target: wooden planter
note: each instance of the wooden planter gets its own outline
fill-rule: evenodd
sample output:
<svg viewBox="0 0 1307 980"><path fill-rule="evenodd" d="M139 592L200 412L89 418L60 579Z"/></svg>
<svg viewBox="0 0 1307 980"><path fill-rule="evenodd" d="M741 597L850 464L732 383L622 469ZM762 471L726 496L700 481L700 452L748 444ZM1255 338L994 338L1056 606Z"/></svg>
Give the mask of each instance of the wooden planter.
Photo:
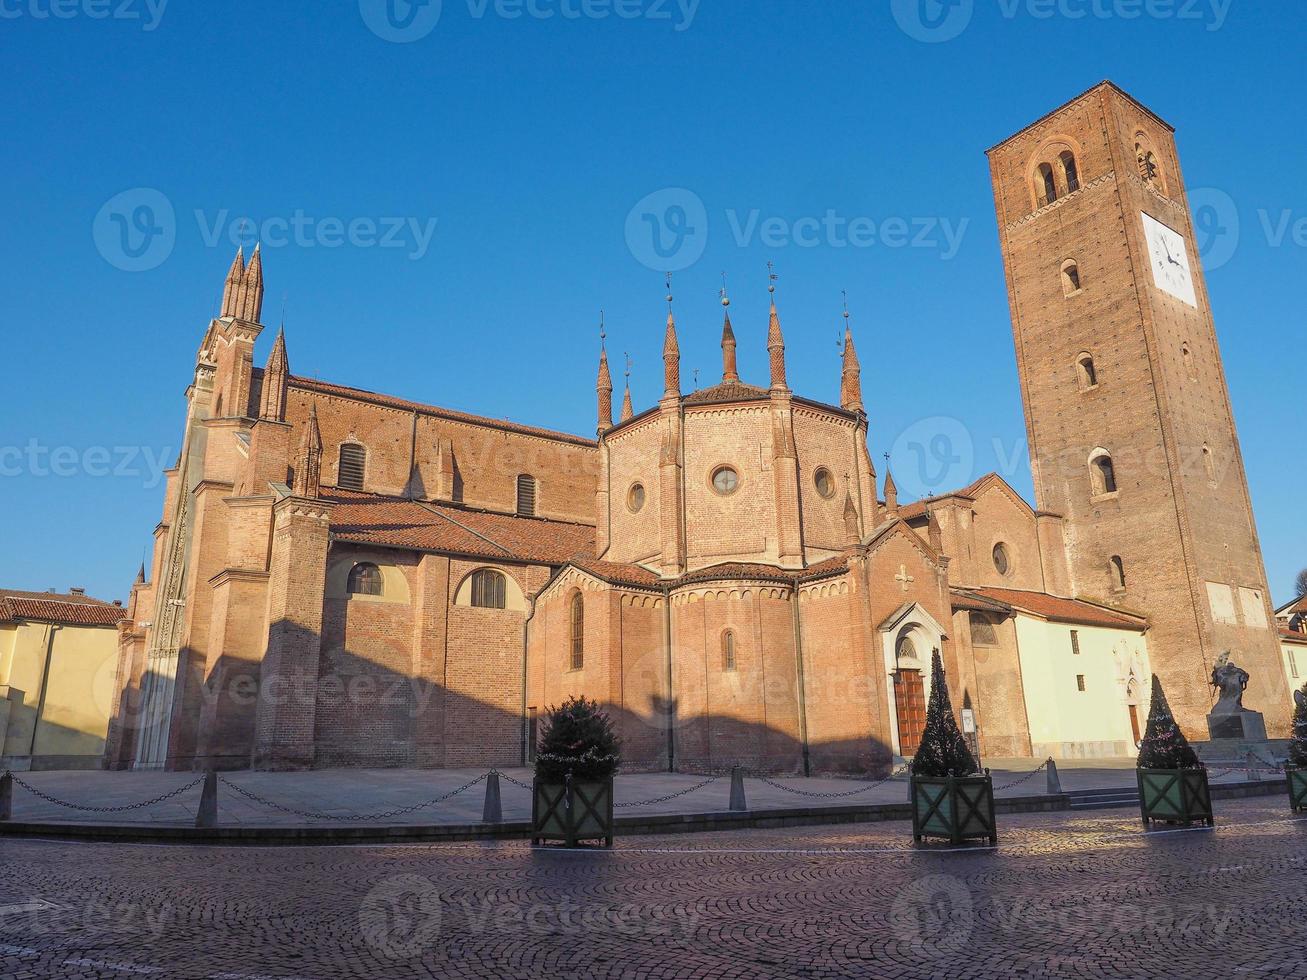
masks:
<svg viewBox="0 0 1307 980"><path fill-rule="evenodd" d="M547 841L564 841L568 847L575 847L582 840L602 840L607 848L613 846L613 778L600 782L573 782L559 783L545 782L537 778L534 782L533 795L533 823L532 844L538 844Z"/></svg>
<svg viewBox="0 0 1307 980"><path fill-rule="evenodd" d="M998 841L995 817L992 777L986 772L984 776L911 777L911 790L914 841L919 843L925 838L942 838L957 846L969 840L986 839L994 846Z"/></svg>
<svg viewBox="0 0 1307 980"><path fill-rule="evenodd" d="M1286 772L1291 808L1294 812L1307 811L1307 768L1293 768L1286 766Z"/></svg>
<svg viewBox="0 0 1307 980"><path fill-rule="evenodd" d="M1197 822L1213 827L1214 821L1207 771L1203 768L1187 769L1141 769L1136 770L1142 817L1145 828L1156 822L1190 826Z"/></svg>

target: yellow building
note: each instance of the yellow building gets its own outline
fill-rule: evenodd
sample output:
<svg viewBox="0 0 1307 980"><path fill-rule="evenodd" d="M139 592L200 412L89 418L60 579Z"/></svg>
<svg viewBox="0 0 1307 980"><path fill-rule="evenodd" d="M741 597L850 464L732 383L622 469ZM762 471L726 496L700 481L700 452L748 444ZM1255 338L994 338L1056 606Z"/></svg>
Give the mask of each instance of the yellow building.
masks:
<svg viewBox="0 0 1307 980"><path fill-rule="evenodd" d="M125 613L119 604L92 599L77 589L66 594L26 592L0 589L0 769L24 770L41 769L100 768L114 688L118 639L117 623Z"/></svg>

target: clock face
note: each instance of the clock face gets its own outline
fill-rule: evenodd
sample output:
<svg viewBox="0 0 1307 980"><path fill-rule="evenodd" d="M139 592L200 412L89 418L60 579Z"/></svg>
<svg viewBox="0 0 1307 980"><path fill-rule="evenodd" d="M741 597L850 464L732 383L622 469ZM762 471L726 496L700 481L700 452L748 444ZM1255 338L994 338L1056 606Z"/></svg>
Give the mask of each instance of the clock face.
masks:
<svg viewBox="0 0 1307 980"><path fill-rule="evenodd" d="M1149 256L1155 282L1159 288L1178 299L1196 308L1198 303L1185 240L1181 235L1144 213L1142 217Z"/></svg>

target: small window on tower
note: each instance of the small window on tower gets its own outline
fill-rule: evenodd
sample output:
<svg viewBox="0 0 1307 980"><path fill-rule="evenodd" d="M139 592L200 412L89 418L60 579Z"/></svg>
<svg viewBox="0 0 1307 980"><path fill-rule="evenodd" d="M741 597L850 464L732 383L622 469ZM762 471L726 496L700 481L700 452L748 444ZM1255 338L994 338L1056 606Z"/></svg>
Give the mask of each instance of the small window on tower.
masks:
<svg viewBox="0 0 1307 980"><path fill-rule="evenodd" d="M532 517L536 515L536 504L537 486L535 478L527 473L517 476L517 488L516 513L520 516Z"/></svg>
<svg viewBox="0 0 1307 980"><path fill-rule="evenodd" d="M1082 352L1077 359L1077 373L1080 387L1083 391L1095 388L1098 384L1097 370L1092 355L1087 352Z"/></svg>
<svg viewBox="0 0 1307 980"><path fill-rule="evenodd" d="M1043 207L1056 201L1058 196L1056 180L1052 166L1047 163L1041 163L1038 169L1038 191L1037 202L1039 207Z"/></svg>
<svg viewBox="0 0 1307 980"><path fill-rule="evenodd" d="M358 491L363 491L366 465L366 449L361 445L354 443L346 443L341 445L339 450L337 484L339 488Z"/></svg>
<svg viewBox="0 0 1307 980"><path fill-rule="evenodd" d="M1068 260L1062 266L1062 279L1065 295L1070 296L1079 293L1082 287L1077 263L1073 260Z"/></svg>
<svg viewBox="0 0 1307 980"><path fill-rule="evenodd" d="M1118 486L1113 463L1111 456L1105 450L1100 450L1090 459L1091 492L1093 496L1100 496L1117 492Z"/></svg>
<svg viewBox="0 0 1307 980"><path fill-rule="evenodd" d="M736 671L736 663L735 638L733 631L728 629L722 635L722 658L723 670L728 671Z"/></svg>
<svg viewBox="0 0 1307 980"><path fill-rule="evenodd" d="M1122 558L1119 556L1112 556L1109 563L1109 570L1112 590L1118 592L1126 590L1126 575Z"/></svg>
<svg viewBox="0 0 1307 980"><path fill-rule="evenodd" d="M1078 190L1080 186L1077 163L1074 155L1069 151L1064 151L1059 158L1062 165L1066 180L1067 192L1072 193Z"/></svg>

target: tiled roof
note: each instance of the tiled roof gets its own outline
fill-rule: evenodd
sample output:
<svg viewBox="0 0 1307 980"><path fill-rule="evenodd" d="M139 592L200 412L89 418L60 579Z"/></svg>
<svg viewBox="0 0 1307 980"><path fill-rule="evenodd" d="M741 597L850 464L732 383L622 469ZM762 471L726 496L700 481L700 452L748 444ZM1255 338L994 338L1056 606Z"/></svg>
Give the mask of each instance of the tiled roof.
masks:
<svg viewBox="0 0 1307 980"><path fill-rule="evenodd" d="M1307 644L1307 634L1300 632L1281 626L1279 630L1281 638L1290 642L1295 642Z"/></svg>
<svg viewBox="0 0 1307 980"><path fill-rule="evenodd" d="M981 587L964 590L973 595L992 600L1052 621L1137 630L1143 630L1147 625L1146 618L1121 611L1113 610L1082 600L1061 598L1044 593L989 587Z"/></svg>
<svg viewBox="0 0 1307 980"><path fill-rule="evenodd" d="M1303 596L1295 600L1276 610L1276 615L1282 615L1307 614L1307 596Z"/></svg>
<svg viewBox="0 0 1307 980"><path fill-rule="evenodd" d="M376 404L445 419L473 424L591 447L598 445L594 440L572 434L457 411L309 378L293 376L289 378L290 386L302 390L364 401Z"/></svg>
<svg viewBox="0 0 1307 980"><path fill-rule="evenodd" d="M0 589L0 622L10 622L18 620L31 620L69 625L102 626L112 626L125 617L125 610L121 607L82 595L32 592Z"/></svg>
<svg viewBox="0 0 1307 980"><path fill-rule="evenodd" d="M1011 611L1011 607L1007 605L984 597L967 590L954 588L951 592L951 602L954 609L962 609L1004 614L1005 615Z"/></svg>
<svg viewBox="0 0 1307 980"><path fill-rule="evenodd" d="M663 581L659 575L642 566L632 563L620 563L589 559L573 559L570 563L578 568L607 582L614 584L651 588L660 586Z"/></svg>
<svg viewBox="0 0 1307 980"><path fill-rule="evenodd" d="M983 476L964 488L923 499L899 508L899 515L905 522L925 517L927 513L927 505L942 500L952 498L973 498L987 480L996 474L990 473Z"/></svg>
<svg viewBox="0 0 1307 980"><path fill-rule="evenodd" d="M728 580L744 580L784 582L807 581L847 570L848 560L847 555L839 555L803 569L787 570L776 566L757 563L723 563L696 570L674 579L664 579L654 572L637 564L608 562L589 559L574 559L569 563L612 584L646 587L664 587L675 588L690 584Z"/></svg>
<svg viewBox="0 0 1307 980"><path fill-rule="evenodd" d="M595 530L592 526L474 510L391 497L337 490L322 499L336 503L331 516L331 529L334 539L356 543L511 560L560 565L573 558L583 558L595 554Z"/></svg>
<svg viewBox="0 0 1307 980"><path fill-rule="evenodd" d="M683 399L686 405L766 399L770 393L765 389L740 382L723 382L717 385L690 393Z"/></svg>

